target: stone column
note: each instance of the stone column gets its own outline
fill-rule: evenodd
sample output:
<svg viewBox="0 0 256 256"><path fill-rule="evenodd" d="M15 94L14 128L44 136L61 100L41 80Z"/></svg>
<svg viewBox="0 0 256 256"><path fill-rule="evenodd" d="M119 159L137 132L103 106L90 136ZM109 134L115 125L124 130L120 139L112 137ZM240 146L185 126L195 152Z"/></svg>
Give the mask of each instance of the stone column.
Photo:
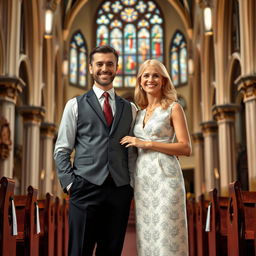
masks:
<svg viewBox="0 0 256 256"><path fill-rule="evenodd" d="M194 179L195 197L197 201L198 197L198 196L205 192L204 179L204 173L203 169L204 163L204 156L203 141L203 137L201 133L196 133L192 134L193 145L193 149L195 157L195 162Z"/></svg>
<svg viewBox="0 0 256 256"><path fill-rule="evenodd" d="M239 84L239 89L243 94L243 99L245 104L246 120L246 132L247 152L248 166L249 188L250 190L255 191L256 189L256 76L245 76L240 78L237 84Z"/></svg>
<svg viewBox="0 0 256 256"><path fill-rule="evenodd" d="M218 105L213 108L213 114L218 123L219 139L219 153L220 175L220 193L224 196L228 195L228 185L236 179L236 167L235 146L236 148L235 141L235 112L238 110L239 106L232 104L226 104L224 105Z"/></svg>
<svg viewBox="0 0 256 256"><path fill-rule="evenodd" d="M48 192L52 194L53 190L52 186L54 177L53 171L54 173L53 166L53 140L55 136L56 130L56 125L52 123L45 123L45 122L41 124L41 136L40 141L41 139L40 148L40 153L41 151L40 158L40 195L44 195Z"/></svg>
<svg viewBox="0 0 256 256"><path fill-rule="evenodd" d="M10 148L8 153L8 157L4 159L0 159L0 177L5 176L12 178L13 178L13 165L14 159L13 161L14 149L14 140L15 118L15 106L17 98L17 95L22 92L24 85L23 81L16 77L12 77L0 76L0 117L3 117L7 122L10 129L10 139L11 143Z"/></svg>
<svg viewBox="0 0 256 256"><path fill-rule="evenodd" d="M35 188L39 188L39 160L40 138L40 125L45 113L44 109L40 107L36 106L25 106L20 108L21 115L23 116L23 122L24 126L23 130L23 151L22 172L21 189L21 193L25 193L28 186L31 185L35 187Z"/></svg>
<svg viewBox="0 0 256 256"><path fill-rule="evenodd" d="M204 167L205 183L205 187L207 192L215 188L219 189L219 181L218 152L218 137L217 135L218 127L215 121L211 120L212 121L203 122L202 125L201 123L204 140Z"/></svg>

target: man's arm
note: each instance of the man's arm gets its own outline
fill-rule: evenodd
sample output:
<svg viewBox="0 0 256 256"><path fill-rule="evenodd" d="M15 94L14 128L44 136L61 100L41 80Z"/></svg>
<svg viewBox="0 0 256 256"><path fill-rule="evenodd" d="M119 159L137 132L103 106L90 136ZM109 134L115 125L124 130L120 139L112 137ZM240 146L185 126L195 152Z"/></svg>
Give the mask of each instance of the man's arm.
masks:
<svg viewBox="0 0 256 256"><path fill-rule="evenodd" d="M57 170L58 177L60 181L61 185L65 192L70 188L73 181L73 168L71 162L71 154L73 150L75 142L77 126L77 102L76 98L72 98L74 99L69 100L66 105L63 114L59 129L58 136L55 146L54 155L55 162Z"/></svg>

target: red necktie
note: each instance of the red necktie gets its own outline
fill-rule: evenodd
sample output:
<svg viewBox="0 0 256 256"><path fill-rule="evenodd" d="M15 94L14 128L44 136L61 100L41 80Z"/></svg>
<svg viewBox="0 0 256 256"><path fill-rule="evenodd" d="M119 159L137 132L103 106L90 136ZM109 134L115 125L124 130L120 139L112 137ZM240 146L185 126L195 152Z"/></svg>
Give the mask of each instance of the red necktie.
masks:
<svg viewBox="0 0 256 256"><path fill-rule="evenodd" d="M106 121L109 127L111 125L113 120L113 116L111 107L109 103L109 94L108 92L104 92L103 95L105 98L103 106L103 111Z"/></svg>

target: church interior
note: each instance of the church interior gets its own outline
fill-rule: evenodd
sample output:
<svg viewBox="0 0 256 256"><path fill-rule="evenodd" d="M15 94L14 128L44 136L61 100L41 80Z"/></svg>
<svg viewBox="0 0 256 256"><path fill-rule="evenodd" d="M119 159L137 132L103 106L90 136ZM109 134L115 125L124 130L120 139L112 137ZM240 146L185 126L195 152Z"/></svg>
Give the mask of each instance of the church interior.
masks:
<svg viewBox="0 0 256 256"><path fill-rule="evenodd" d="M17 255L3 244L17 246L17 253L22 247L22 238L29 253L23 255L37 255L42 245L38 230L32 236L37 246L31 245L25 238L27 232L17 232L17 237L10 235L6 243L4 234L13 225L12 221L5 223L5 217L10 220L10 210L22 204L22 197L30 198L31 207L39 210L39 215L46 216L45 207L54 215L55 223L50 224L50 219L44 219L44 226L49 224L53 231L41 228L46 236L48 255L66 255L68 198L60 186L53 158L53 152L64 107L69 99L85 93L93 87L93 80L88 70L90 50L99 45L111 45L119 52L119 66L114 83L115 93L133 103L136 77L140 64L147 59L158 59L166 66L178 95L178 101L185 111L192 143L192 156L179 158L186 186L189 241L189 255L256 255L256 75L256 0L52 0L0 0L0 176L1 180L0 191L0 245L1 255ZM132 206L129 220L127 237L128 241L124 248L123 256L136 256L136 250L133 245L134 219ZM28 210L28 200L22 210ZM16 209L17 221L20 212ZM34 220L33 229L37 228ZM58 238L58 232L63 234ZM60 225L58 218L62 220Z"/></svg>

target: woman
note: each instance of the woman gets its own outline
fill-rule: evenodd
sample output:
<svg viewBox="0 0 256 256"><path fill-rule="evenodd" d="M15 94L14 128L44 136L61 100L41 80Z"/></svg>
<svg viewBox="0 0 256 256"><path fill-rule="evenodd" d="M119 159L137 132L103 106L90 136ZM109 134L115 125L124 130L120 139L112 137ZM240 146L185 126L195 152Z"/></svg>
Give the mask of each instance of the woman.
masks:
<svg viewBox="0 0 256 256"><path fill-rule="evenodd" d="M134 146L138 148L138 155L134 175L134 191L136 215L137 247L138 256L183 256L188 255L187 226L186 215L185 193L184 180L177 156L182 155L190 156L191 152L191 144L185 116L182 108L177 102L177 97L176 92L169 75L164 65L160 62L156 60L147 60L141 66L138 74L135 92L135 101L141 109L138 113L134 129L134 134L136 137L127 136L121 139L121 144L127 147Z"/></svg>

